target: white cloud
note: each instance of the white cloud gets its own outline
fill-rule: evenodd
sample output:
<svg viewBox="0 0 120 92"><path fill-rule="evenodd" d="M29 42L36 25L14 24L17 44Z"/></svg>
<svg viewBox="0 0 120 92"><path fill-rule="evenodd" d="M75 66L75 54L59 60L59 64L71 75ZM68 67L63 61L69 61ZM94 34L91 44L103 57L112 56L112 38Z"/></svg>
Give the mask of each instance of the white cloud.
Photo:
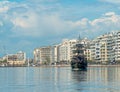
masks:
<svg viewBox="0 0 120 92"><path fill-rule="evenodd" d="M15 34L17 36L21 35L28 36L42 36L46 34L46 33L57 34L65 32L64 30L67 29L68 29L69 23L70 22L65 21L60 19L58 15L50 13L50 14L45 13L44 11L46 8L47 10L49 6L38 5L42 7L43 8L41 8L36 5L35 7L31 7L28 3L28 5L15 3L13 2L6 1L4 2L0 2L1 5L5 7L9 7L3 9L3 7L1 8L1 12L6 9L7 12L3 15L1 17L0 15L1 19L2 17L4 22L8 22L8 21L12 23L13 26L12 29L8 29L12 31L13 35ZM55 0L52 0L48 2L52 2ZM4 27L6 27L9 25L4 25ZM42 1L43 0L39 1L42 2ZM46 0L47 2L49 1L47 0ZM69 30L65 30L67 31ZM41 13L42 12L44 13Z"/></svg>
<svg viewBox="0 0 120 92"><path fill-rule="evenodd" d="M0 13L2 13L8 11L9 7L5 6L6 7L0 7Z"/></svg>
<svg viewBox="0 0 120 92"><path fill-rule="evenodd" d="M107 16L114 16L116 14L113 12L108 12L103 15Z"/></svg>
<svg viewBox="0 0 120 92"><path fill-rule="evenodd" d="M32 2L36 3L43 2L48 2L49 1L50 2L55 0L30 0L31 3ZM29 0L25 0L28 1L29 1Z"/></svg>
<svg viewBox="0 0 120 92"><path fill-rule="evenodd" d="M120 0L99 0L103 2L107 2L115 4L120 4Z"/></svg>
<svg viewBox="0 0 120 92"><path fill-rule="evenodd" d="M114 12L110 12L103 14L106 15L100 18L96 19L94 19L91 23L92 25L96 25L99 24L99 26L102 26L98 23L104 24L109 24L107 25L111 24L118 23L120 22L120 16L115 14ZM103 25L103 27L104 27L104 26Z"/></svg>
<svg viewBox="0 0 120 92"><path fill-rule="evenodd" d="M46 34L46 33L49 34L59 34L61 31L61 34L66 31L63 30L68 29L69 23L69 22L61 20L57 15L37 15L37 14L33 12L30 12L25 14L26 17L22 16L18 16L18 17L12 19L12 21L14 25L13 32L14 32L19 35L34 36L42 36ZM70 26L69 28L71 28Z"/></svg>
<svg viewBox="0 0 120 92"><path fill-rule="evenodd" d="M79 32L80 30L80 33L84 36L88 36L89 37L90 36L95 37L102 34L112 31L116 30L120 30L120 15L115 14L114 12L107 12L109 13L105 13L104 16L102 16L96 19L92 20L91 20L84 18L75 22L70 23L73 25L74 25L74 29L78 28L77 29Z"/></svg>
<svg viewBox="0 0 120 92"><path fill-rule="evenodd" d="M89 20L86 18L84 18L79 21L75 22L75 25L78 26L86 26L88 24Z"/></svg>
<svg viewBox="0 0 120 92"><path fill-rule="evenodd" d="M35 26L35 25L37 22L37 15L36 15L33 13L28 12L28 14L26 13L22 15L17 14L14 16L16 17L11 20L13 23L15 27L28 28Z"/></svg>
<svg viewBox="0 0 120 92"><path fill-rule="evenodd" d="M0 13L3 13L8 11L9 9L9 2L7 1L2 1L4 2L0 2Z"/></svg>
<svg viewBox="0 0 120 92"><path fill-rule="evenodd" d="M89 36L88 33L95 32L96 34L103 33L103 31L105 31L120 30L120 15L118 15L113 12L108 12L103 15L100 17L96 19L90 20L87 18L83 18L80 20L75 21L69 20L63 20L59 15L59 13L55 12L48 13L44 13L44 9L43 8L47 8L46 7L42 5L43 9L38 7L35 7L36 9L30 7L29 5L15 3L6 2L10 4L4 5L4 7L10 7L8 8L3 8L8 11L4 16L7 16L7 18L5 18L4 22L8 22L8 21L13 24L10 25L12 25L11 29L9 29L12 33L12 35L19 36L29 36L36 37L48 35L61 35L72 32L81 31L81 34L85 35L84 34ZM4 27L8 26L9 25L5 25ZM40 10L40 13L39 11L37 10ZM43 13L41 13L42 10ZM14 7L13 5L14 4ZM47 7L48 8L48 5Z"/></svg>

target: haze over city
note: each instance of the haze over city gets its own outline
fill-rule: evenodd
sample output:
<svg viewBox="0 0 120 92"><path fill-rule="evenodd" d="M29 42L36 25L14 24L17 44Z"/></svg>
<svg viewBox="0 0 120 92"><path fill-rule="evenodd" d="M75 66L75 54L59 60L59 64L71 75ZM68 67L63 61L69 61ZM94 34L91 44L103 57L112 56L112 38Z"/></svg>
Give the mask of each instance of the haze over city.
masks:
<svg viewBox="0 0 120 92"><path fill-rule="evenodd" d="M0 3L0 56L4 55L6 53L16 53L16 52L21 50L27 52L27 56L32 56L32 51L33 53L34 48L38 47L43 46L51 45L60 43L64 38L72 39L73 38L77 38L80 33L82 38L86 37L89 39L93 39L98 36L112 31L120 30L120 9L119 4L120 6L120 1L118 0L1 0Z"/></svg>

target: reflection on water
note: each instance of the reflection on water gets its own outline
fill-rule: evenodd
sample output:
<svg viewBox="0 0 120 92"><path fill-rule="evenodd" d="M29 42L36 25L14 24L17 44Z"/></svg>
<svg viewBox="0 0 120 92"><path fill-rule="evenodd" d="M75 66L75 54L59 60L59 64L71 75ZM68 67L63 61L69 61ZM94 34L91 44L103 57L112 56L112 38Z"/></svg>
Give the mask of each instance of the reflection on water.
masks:
<svg viewBox="0 0 120 92"><path fill-rule="evenodd" d="M28 67L18 67L12 68L5 67L7 68L0 68L0 92L95 92L120 92L120 67L89 67L87 71L72 71L70 67Z"/></svg>

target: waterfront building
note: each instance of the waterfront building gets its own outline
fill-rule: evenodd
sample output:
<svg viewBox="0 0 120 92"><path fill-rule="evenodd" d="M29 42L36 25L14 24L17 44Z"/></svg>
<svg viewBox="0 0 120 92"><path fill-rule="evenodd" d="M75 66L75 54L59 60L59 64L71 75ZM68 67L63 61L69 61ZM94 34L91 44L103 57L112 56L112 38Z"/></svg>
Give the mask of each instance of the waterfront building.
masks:
<svg viewBox="0 0 120 92"><path fill-rule="evenodd" d="M84 45L85 49L84 53L86 57L87 60L89 61L93 61L93 62L106 64L110 63L114 61L116 61L120 62L120 31L116 31L118 32L111 32L100 36L91 41L86 38L82 39L81 38L81 43ZM35 63L40 62L38 63L46 62L45 57L49 57L49 60L47 60L51 63L59 62L64 61L70 62L73 55L73 53L74 47L77 41L76 39L68 40L70 39L64 39L59 45L55 45L46 47L36 48L34 51L34 61Z"/></svg>
<svg viewBox="0 0 120 92"><path fill-rule="evenodd" d="M34 55L34 64L52 64L59 63L63 63L67 62L65 63L70 63L71 59L72 58L74 54L73 53L74 48L75 50L74 46L76 45L77 40L75 39L70 40L66 39L63 39L62 43L61 43L57 45L42 47L34 49L33 53ZM87 38L86 38L84 39L82 39L81 42L87 49L88 45L90 42ZM86 55L88 59L92 59L91 58L90 50L87 50L87 55Z"/></svg>
<svg viewBox="0 0 120 92"><path fill-rule="evenodd" d="M53 45L52 48L51 52L52 50L52 55L51 53L52 57L51 63L55 63L54 64L57 62L61 62L59 60L59 46L61 45Z"/></svg>
<svg viewBox="0 0 120 92"><path fill-rule="evenodd" d="M9 54L5 56L8 64L11 65L21 65L25 64L26 58L26 53L21 51L17 52L19 53L13 54Z"/></svg>
<svg viewBox="0 0 120 92"><path fill-rule="evenodd" d="M52 61L52 47L51 46L48 46L44 47L36 48L33 53L34 53L34 63L37 64L50 64Z"/></svg>
<svg viewBox="0 0 120 92"><path fill-rule="evenodd" d="M93 40L90 47L91 49L91 51L92 55L91 53L92 57L92 61L93 61L97 63L106 63L108 60L107 45L107 43L108 35L103 35L101 36L100 36Z"/></svg>
<svg viewBox="0 0 120 92"><path fill-rule="evenodd" d="M108 62L108 58L107 47L107 43L105 42L101 43L100 42L101 46L100 50L101 58L100 59L102 63L107 63Z"/></svg>
<svg viewBox="0 0 120 92"><path fill-rule="evenodd" d="M115 42L115 46L117 47L114 48L117 55L116 56L116 60L120 62L120 31L118 32L117 33L117 40ZM116 40L116 37L115 38Z"/></svg>
<svg viewBox="0 0 120 92"><path fill-rule="evenodd" d="M70 62L74 54L73 51L74 50L76 49L74 48L77 42L77 40L75 39L70 40L66 39L64 39L61 44L59 50L60 54L59 52L60 57L60 61L65 61ZM83 44L85 48L85 49L89 48L90 40L89 40L86 38L82 39L81 40L81 44ZM90 50L87 50L86 55L87 53L86 57L87 59L91 59L91 57ZM85 51L84 50L84 52L85 52Z"/></svg>
<svg viewBox="0 0 120 92"><path fill-rule="evenodd" d="M102 63L109 63L113 61L118 61L119 63L120 59L120 32L110 32L112 33L105 34L98 37L91 42L91 46L90 47L91 49L92 61L94 61Z"/></svg>
<svg viewBox="0 0 120 92"><path fill-rule="evenodd" d="M111 36L109 38L111 38L109 39L111 43L111 48L110 49L111 49L111 54L109 55L109 59L112 59L114 61L114 60L120 62L120 31L117 32L112 32ZM110 46L109 47L110 47Z"/></svg>
<svg viewBox="0 0 120 92"><path fill-rule="evenodd" d="M100 47L99 40L98 39L94 39L91 43L90 45L91 53L91 57L92 61L97 62L99 62L100 56Z"/></svg>
<svg viewBox="0 0 120 92"><path fill-rule="evenodd" d="M91 39L90 41L89 39L85 37L86 38L81 39L81 42L87 50L88 49L90 48Z"/></svg>
<svg viewBox="0 0 120 92"><path fill-rule="evenodd" d="M117 61L117 56L116 58L117 54L116 52L117 52L116 48L117 50L117 32L112 32L108 34L106 34L101 36L100 42L101 46L101 62L102 62L106 63L104 62L109 63L115 60Z"/></svg>
<svg viewBox="0 0 120 92"><path fill-rule="evenodd" d="M70 62L73 55L73 47L76 43L76 39L71 40L65 39L64 39L60 45L59 50L60 59L59 57L60 61L65 61Z"/></svg>
<svg viewBox="0 0 120 92"><path fill-rule="evenodd" d="M91 53L91 49L86 49L84 52L85 58L86 56L87 61L91 61L92 60Z"/></svg>
<svg viewBox="0 0 120 92"><path fill-rule="evenodd" d="M36 50L35 48L33 52L34 58L34 64L36 64L40 63L40 48L36 48Z"/></svg>

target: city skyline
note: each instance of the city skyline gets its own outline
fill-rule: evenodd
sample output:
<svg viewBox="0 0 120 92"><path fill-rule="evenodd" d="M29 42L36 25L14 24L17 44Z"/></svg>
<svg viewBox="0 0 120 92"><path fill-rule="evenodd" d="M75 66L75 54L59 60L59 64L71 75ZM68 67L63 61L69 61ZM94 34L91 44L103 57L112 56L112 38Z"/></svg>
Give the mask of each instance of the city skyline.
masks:
<svg viewBox="0 0 120 92"><path fill-rule="evenodd" d="M81 34L82 37L87 37L90 39L92 39L98 36L114 30L120 30L120 15L119 11L120 9L119 4L120 6L120 1L118 0L67 0L1 0L0 3L0 44L1 42L0 49L0 55L2 55L6 53L14 53L21 50L26 52L28 56L30 56L31 58L34 48L42 46L56 44L60 43L62 39L67 38L77 38L78 34Z"/></svg>

